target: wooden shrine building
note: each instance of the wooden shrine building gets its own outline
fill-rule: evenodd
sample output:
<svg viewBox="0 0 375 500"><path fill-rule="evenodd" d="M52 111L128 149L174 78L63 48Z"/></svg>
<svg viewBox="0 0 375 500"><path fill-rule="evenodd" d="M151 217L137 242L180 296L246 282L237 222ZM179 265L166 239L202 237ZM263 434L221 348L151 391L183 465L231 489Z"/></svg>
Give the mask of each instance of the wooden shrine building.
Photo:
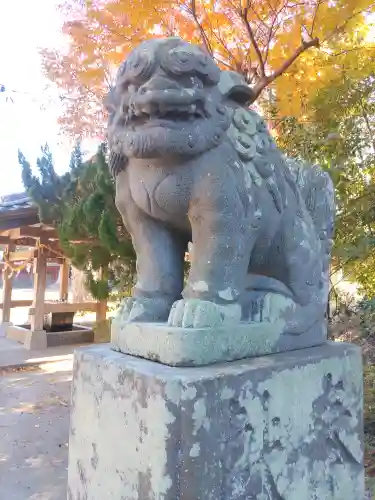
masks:
<svg viewBox="0 0 375 500"><path fill-rule="evenodd" d="M7 337L23 343L26 348L33 349L42 349L52 345L71 344L94 341L94 336L92 328L75 326L70 330L47 332L46 321L47 316L88 311L96 312L96 323L101 323L106 319L107 303L103 302L90 301L82 303L73 303L68 301L69 276L70 266L59 246L59 239L55 229L45 225L40 222L37 209L28 196L24 195L13 195L0 199L0 245L3 249L3 258L1 263L3 280L3 295L0 307L2 314L2 322L1 329ZM12 294L14 275L27 267L34 273L32 300L12 300ZM59 266L59 301L45 301L47 267L51 262ZM29 325L13 325L10 321L11 309L17 307L29 307Z"/></svg>

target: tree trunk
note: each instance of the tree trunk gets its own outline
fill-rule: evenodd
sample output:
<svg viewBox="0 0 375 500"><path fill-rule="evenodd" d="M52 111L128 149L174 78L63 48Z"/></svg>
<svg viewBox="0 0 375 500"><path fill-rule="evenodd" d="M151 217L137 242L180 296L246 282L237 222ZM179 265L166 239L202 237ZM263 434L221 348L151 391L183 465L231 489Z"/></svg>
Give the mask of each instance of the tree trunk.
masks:
<svg viewBox="0 0 375 500"><path fill-rule="evenodd" d="M85 285L85 276L83 272L73 267L71 269L71 286L72 298L73 302L79 302L92 301L93 299L90 294Z"/></svg>

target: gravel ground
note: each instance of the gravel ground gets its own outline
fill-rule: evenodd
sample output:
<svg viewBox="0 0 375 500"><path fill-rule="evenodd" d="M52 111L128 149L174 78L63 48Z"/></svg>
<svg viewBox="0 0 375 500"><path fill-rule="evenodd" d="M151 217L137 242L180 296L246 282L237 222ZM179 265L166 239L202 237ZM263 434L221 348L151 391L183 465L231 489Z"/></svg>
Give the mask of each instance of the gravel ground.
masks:
<svg viewBox="0 0 375 500"><path fill-rule="evenodd" d="M0 376L0 500L66 500L66 492L68 449L69 408L71 373L71 361L47 364L37 370L3 371Z"/></svg>

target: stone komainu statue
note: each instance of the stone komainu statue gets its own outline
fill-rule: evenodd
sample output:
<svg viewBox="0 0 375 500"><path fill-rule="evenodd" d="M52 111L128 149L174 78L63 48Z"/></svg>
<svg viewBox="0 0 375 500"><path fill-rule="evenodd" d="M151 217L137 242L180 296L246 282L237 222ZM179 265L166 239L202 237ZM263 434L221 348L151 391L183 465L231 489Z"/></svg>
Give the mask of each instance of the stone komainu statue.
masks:
<svg viewBox="0 0 375 500"><path fill-rule="evenodd" d="M124 302L117 316L124 321L168 321L170 325L188 327L210 327L241 321L271 321L282 316L285 320L285 332L298 335L317 325L324 325L328 293L328 273L334 221L334 197L331 179L318 167L300 165L285 158L273 141L262 118L248 107L253 93L239 74L220 70L211 58L200 49L177 38L146 41L136 48L118 70L116 82L107 99L109 115L108 136L110 151L110 167L116 179L116 204L131 236L137 256L137 281L132 297ZM190 273L184 289L184 255L189 241L193 242Z"/></svg>

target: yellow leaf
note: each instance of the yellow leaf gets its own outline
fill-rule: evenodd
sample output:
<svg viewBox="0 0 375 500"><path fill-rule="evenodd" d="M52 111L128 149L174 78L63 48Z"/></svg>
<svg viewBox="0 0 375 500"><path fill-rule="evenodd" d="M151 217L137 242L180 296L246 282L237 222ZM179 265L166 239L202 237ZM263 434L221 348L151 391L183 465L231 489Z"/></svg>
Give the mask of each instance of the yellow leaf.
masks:
<svg viewBox="0 0 375 500"><path fill-rule="evenodd" d="M43 65L47 75L60 86L63 93L76 96L79 106L65 106L65 113L61 121L70 133L76 129L91 134L103 134L104 116L98 103L92 104L92 93L98 100L108 89L108 71L115 69L138 42L154 36L176 35L194 43L202 44L203 37L222 68L242 71L250 85L261 85L264 72L270 79L276 94L280 115L305 116L309 101L324 85L349 73L357 76L375 61L375 41L369 29L369 18L363 15L375 12L372 0L304 0L292 4L281 0L196 0L194 4L189 0L91 0L81 12L75 10L73 20L67 15L64 30L70 40L68 53L61 54L46 50L42 51ZM319 37L320 47L301 51L302 37ZM291 65L286 64L298 51L298 55ZM272 83L273 74L279 75Z"/></svg>

